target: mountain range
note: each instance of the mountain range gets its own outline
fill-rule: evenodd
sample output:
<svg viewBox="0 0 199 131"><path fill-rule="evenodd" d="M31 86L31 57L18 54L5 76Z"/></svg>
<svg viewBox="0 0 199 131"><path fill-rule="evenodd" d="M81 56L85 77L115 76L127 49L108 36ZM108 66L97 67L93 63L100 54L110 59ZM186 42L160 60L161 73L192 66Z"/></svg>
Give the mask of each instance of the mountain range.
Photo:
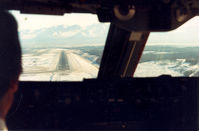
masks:
<svg viewBox="0 0 199 131"><path fill-rule="evenodd" d="M105 43L106 38L107 36L109 25L110 24L94 24L84 27L82 27L79 25L66 26L62 25L50 27L48 28L44 28L32 31L30 30L24 30L19 32L20 38L22 45L22 47L37 46L42 46L46 47L53 46L64 46L79 45L88 44L86 45L100 44Z"/></svg>

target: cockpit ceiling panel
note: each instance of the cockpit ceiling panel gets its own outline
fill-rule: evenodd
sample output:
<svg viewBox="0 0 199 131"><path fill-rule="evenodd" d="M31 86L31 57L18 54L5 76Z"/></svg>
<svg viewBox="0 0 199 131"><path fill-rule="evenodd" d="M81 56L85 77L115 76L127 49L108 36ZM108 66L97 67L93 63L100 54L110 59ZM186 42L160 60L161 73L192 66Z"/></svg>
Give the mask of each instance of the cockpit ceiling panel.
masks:
<svg viewBox="0 0 199 131"><path fill-rule="evenodd" d="M4 0L0 1L0 8L14 10L20 10L20 11L25 13L41 14L45 14L60 15L64 13L96 13L97 8L99 8L98 4L97 3L87 2L81 2L76 0L72 1L74 0L18 0L14 1L10 0ZM28 8L30 9L26 12L26 8ZM39 10L40 8L40 12ZM46 11L43 11L44 10ZM53 11L54 10L56 11ZM54 13L55 12L57 13Z"/></svg>
<svg viewBox="0 0 199 131"><path fill-rule="evenodd" d="M0 0L0 9L18 10L22 13L40 14L57 15L62 15L65 13L86 13L97 14L100 22L111 22L124 29L130 31L136 31L141 32L145 31L149 32L154 31L169 31L177 28L193 17L199 14L199 0L124 0L65 0L14 0L16 1L10 0Z"/></svg>
<svg viewBox="0 0 199 131"><path fill-rule="evenodd" d="M105 9L114 8L114 6L119 5L123 6L124 7L127 5L131 5L135 6L136 9L141 9L145 10L148 8L155 7L160 6L158 7L164 6L168 6L173 7L176 5L183 7L184 5L184 8L197 9L199 8L199 1L197 0L124 0L126 1L122 0L1 0L0 3L0 7L8 8L12 9L21 10L28 5L36 6L34 5L41 6L50 6L56 8L63 8L67 9L69 5L73 8L77 8L71 11L73 12L75 11L79 12L80 14L81 12L84 13L81 9L82 8L86 7L88 10L88 12L86 13L95 13L90 11L89 10L94 9L96 14L98 9ZM79 9L81 10L77 10L79 11L76 10ZM36 12L31 12L34 13Z"/></svg>

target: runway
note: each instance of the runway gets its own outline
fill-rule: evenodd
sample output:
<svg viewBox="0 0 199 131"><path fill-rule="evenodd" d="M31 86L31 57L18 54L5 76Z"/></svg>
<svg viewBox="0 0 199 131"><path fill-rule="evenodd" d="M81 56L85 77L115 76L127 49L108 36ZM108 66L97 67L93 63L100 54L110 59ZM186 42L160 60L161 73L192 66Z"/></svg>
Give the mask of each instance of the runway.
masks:
<svg viewBox="0 0 199 131"><path fill-rule="evenodd" d="M50 49L43 52L42 54L41 51L38 51L40 54L36 56L29 55L28 55L23 59L27 59L30 61L26 63L25 64L25 71L20 78L22 80L32 80L30 79L41 81L78 81L83 79L84 78L93 78L97 77L98 69L99 68L92 64L92 62L76 53L76 51L75 50L61 49L55 51L55 50Z"/></svg>

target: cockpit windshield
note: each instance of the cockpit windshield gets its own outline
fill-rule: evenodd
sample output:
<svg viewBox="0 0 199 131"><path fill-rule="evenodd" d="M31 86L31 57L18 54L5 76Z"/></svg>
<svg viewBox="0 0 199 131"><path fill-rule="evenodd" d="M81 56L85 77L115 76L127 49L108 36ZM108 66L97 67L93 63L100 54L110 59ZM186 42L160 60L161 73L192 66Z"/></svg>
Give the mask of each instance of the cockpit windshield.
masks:
<svg viewBox="0 0 199 131"><path fill-rule="evenodd" d="M96 15L68 14L61 16L38 15L22 14L15 11L10 11L17 19L19 27L19 34L23 52L23 73L19 79L23 81L80 81L86 78L96 78L98 73L106 38L108 33L109 24L99 23ZM140 61L138 65L134 77L154 77L162 75L181 76L189 76L187 77L199 76L199 36L198 32L199 24L199 17L195 17L176 30L168 32L163 32L151 33Z"/></svg>
<svg viewBox="0 0 199 131"><path fill-rule="evenodd" d="M149 39L147 43L144 51L135 73L135 77L154 77L162 75L180 76L184 76L189 77L199 76L199 31L198 33L199 25L199 17L195 17L177 29L171 32L153 33L150 34Z"/></svg>
<svg viewBox="0 0 199 131"><path fill-rule="evenodd" d="M22 58L23 62L23 73L20 78L20 80L25 81L80 81L85 78L96 78L98 73L99 66L101 59L109 26L109 24L105 24L99 23L96 15L74 14L67 14L63 16L34 15L26 14L21 14L15 11L10 11L14 15L18 22L19 34L22 47L23 54Z"/></svg>

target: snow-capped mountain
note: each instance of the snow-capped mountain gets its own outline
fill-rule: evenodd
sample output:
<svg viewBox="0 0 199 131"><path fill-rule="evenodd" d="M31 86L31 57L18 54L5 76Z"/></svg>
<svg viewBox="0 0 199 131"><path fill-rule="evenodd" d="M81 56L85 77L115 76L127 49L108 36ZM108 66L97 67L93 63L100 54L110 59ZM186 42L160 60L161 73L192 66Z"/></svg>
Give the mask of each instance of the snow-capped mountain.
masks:
<svg viewBox="0 0 199 131"><path fill-rule="evenodd" d="M71 46L80 45L88 44L86 45L100 44L104 44L106 39L109 26L109 24L93 24L85 27L82 27L78 25L67 26L61 25L51 27L47 28L44 28L32 31L28 30L24 30L19 32L20 38L21 39L22 47L37 46L49 47L50 46Z"/></svg>

